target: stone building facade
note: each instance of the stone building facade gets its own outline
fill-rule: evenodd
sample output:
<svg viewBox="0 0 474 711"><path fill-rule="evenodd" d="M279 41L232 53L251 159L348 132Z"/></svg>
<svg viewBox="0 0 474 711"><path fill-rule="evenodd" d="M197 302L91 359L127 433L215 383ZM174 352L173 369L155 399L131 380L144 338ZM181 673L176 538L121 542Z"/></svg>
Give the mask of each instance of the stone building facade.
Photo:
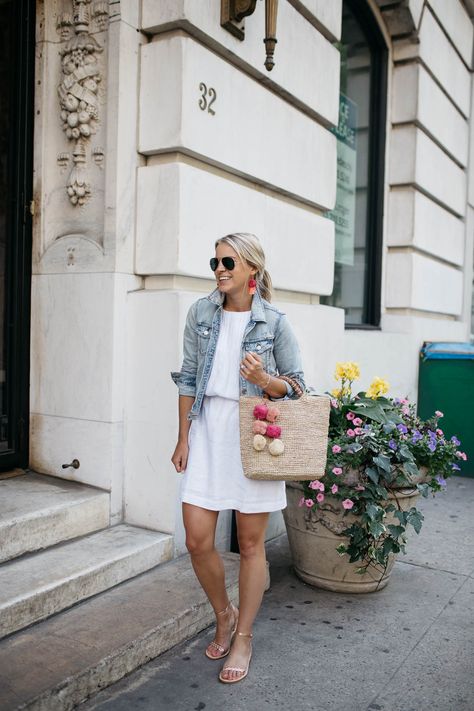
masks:
<svg viewBox="0 0 474 711"><path fill-rule="evenodd" d="M279 0L273 70L265 69L265 1L254 2L254 11L233 25L245 31L243 39L222 25L221 0L43 0L36 3L36 59L35 63L29 436L29 467L35 471L88 484L110 492L110 524L124 522L172 535L175 556L186 552L177 492L179 479L170 460L177 438L177 391L169 372L180 368L184 320L191 302L215 288L209 266L215 238L233 231L252 231L262 239L275 288L274 302L288 314L301 345L306 381L322 392L332 389L336 361L353 360L361 364L361 390L378 374L389 379L392 394L416 399L419 350L424 340L469 341L471 329L474 204L472 72L473 3L459 0ZM221 548L229 548L230 514L220 516L218 537ZM284 530L280 512L272 514L268 538ZM65 466L76 458L80 467Z"/></svg>

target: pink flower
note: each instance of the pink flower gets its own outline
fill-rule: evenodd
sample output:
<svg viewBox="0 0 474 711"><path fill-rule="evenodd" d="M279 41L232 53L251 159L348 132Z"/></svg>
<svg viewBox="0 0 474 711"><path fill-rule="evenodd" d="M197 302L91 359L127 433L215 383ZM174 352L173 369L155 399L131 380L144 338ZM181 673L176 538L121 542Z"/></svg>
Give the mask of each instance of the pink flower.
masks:
<svg viewBox="0 0 474 711"><path fill-rule="evenodd" d="M353 501L349 499L346 499L342 501L342 505L344 509L349 510L353 508L354 503Z"/></svg>
<svg viewBox="0 0 474 711"><path fill-rule="evenodd" d="M362 491L366 489L365 488L363 485L359 484L355 487L355 491L356 490Z"/></svg>
<svg viewBox="0 0 474 711"><path fill-rule="evenodd" d="M338 406L338 404L337 399L331 398L331 403L332 407L337 408Z"/></svg>
<svg viewBox="0 0 474 711"><path fill-rule="evenodd" d="M266 431L266 435L271 438L279 438L281 433L281 429L282 428L277 425L269 424L267 427Z"/></svg>
<svg viewBox="0 0 474 711"><path fill-rule="evenodd" d="M355 436L355 431L352 429L348 429L346 432L348 436Z"/></svg>
<svg viewBox="0 0 474 711"><path fill-rule="evenodd" d="M402 409L402 413L406 415L408 415L410 411L408 407L403 407Z"/></svg>
<svg viewBox="0 0 474 711"><path fill-rule="evenodd" d="M338 485L334 484L333 484L331 488L331 492L334 494L337 493L338 489Z"/></svg>
<svg viewBox="0 0 474 711"><path fill-rule="evenodd" d="M325 491L324 490L325 487L323 483L318 480L315 480L310 482L309 487L315 490Z"/></svg>
<svg viewBox="0 0 474 711"><path fill-rule="evenodd" d="M253 414L255 418L259 420L263 420L266 418L268 411L268 407L264 404L259 404L254 407Z"/></svg>
<svg viewBox="0 0 474 711"><path fill-rule="evenodd" d="M357 427L354 429L355 435L360 435L364 433L364 430L362 428L358 427Z"/></svg>
<svg viewBox="0 0 474 711"><path fill-rule="evenodd" d="M443 412L442 412L438 410L437 411L436 409L435 414L438 418L440 418L444 416Z"/></svg>
<svg viewBox="0 0 474 711"><path fill-rule="evenodd" d="M400 398L400 402L404 404L408 404L409 402L410 401L406 398Z"/></svg>
<svg viewBox="0 0 474 711"><path fill-rule="evenodd" d="M316 497L318 503L320 503L325 500L324 499L325 497L323 493L318 493Z"/></svg>
<svg viewBox="0 0 474 711"><path fill-rule="evenodd" d="M341 447L338 445L336 444L332 446L332 452L335 453L339 453L341 451Z"/></svg>
<svg viewBox="0 0 474 711"><path fill-rule="evenodd" d="M302 507L305 503L305 498L303 495L298 502L298 506Z"/></svg>
<svg viewBox="0 0 474 711"><path fill-rule="evenodd" d="M358 417L355 417L353 420L353 425L359 427L362 423L362 419Z"/></svg>
<svg viewBox="0 0 474 711"><path fill-rule="evenodd" d="M443 430L439 428L437 428L436 431L437 434L441 436L443 435Z"/></svg>
<svg viewBox="0 0 474 711"><path fill-rule="evenodd" d="M467 456L466 453L462 452L458 450L455 453L456 456L458 456L458 458L462 459L465 461L467 460Z"/></svg>
<svg viewBox="0 0 474 711"><path fill-rule="evenodd" d="M342 468L340 467L335 466L334 468L333 466L332 472L336 475L341 475L342 473Z"/></svg>
<svg viewBox="0 0 474 711"><path fill-rule="evenodd" d="M315 502L314 501L313 499L308 498L306 499L305 500L305 504L308 508L309 507L313 506Z"/></svg>
<svg viewBox="0 0 474 711"><path fill-rule="evenodd" d="M355 413L351 412L349 412L346 414L346 418L349 420L353 420L355 417Z"/></svg>

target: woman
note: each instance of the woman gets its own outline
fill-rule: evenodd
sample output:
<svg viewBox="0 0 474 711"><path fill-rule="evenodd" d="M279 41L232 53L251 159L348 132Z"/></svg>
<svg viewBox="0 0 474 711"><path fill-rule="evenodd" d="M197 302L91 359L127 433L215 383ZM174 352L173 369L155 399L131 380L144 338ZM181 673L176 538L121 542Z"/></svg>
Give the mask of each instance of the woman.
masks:
<svg viewBox="0 0 474 711"><path fill-rule="evenodd" d="M246 233L234 233L215 242L215 256L209 261L218 285L211 293L193 303L187 315L183 341L183 361L181 371L170 374L179 388L179 440L171 459L178 473L182 473L181 498L187 546L194 570L215 612L217 628L215 638L205 650L210 659L221 659L231 653L218 678L225 683L236 683L247 675L251 654L252 626L262 600L266 579L265 534L270 512L286 507L285 481L248 480L243 473L240 452L239 419L239 395L267 395L273 400L298 397L290 384L277 376L288 375L305 389L299 347L285 314L271 304L271 279L266 269L264 252L256 236ZM240 553L239 588L239 610L228 600L222 559L215 547L215 534L218 512L226 509L235 509Z"/></svg>

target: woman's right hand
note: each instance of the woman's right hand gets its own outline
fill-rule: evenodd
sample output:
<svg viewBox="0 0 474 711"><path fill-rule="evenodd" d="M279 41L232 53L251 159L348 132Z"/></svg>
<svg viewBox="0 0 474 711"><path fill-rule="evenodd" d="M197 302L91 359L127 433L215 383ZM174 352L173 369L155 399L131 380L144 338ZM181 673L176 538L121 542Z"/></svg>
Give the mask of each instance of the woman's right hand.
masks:
<svg viewBox="0 0 474 711"><path fill-rule="evenodd" d="M178 441L174 452L171 458L171 460L174 465L177 472L179 473L183 472L186 468L187 462L188 457L189 447L188 443L183 441Z"/></svg>

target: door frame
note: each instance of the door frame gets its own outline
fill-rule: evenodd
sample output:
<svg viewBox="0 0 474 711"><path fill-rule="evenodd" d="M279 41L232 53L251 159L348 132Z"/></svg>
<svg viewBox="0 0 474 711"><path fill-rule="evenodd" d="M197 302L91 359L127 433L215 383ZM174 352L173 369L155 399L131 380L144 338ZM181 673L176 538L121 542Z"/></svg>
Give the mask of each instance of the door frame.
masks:
<svg viewBox="0 0 474 711"><path fill-rule="evenodd" d="M5 413L8 418L6 430L10 447L0 454L0 472L16 467L27 468L29 460L29 397L30 363L31 289L32 257L33 159L35 40L36 0L15 0L12 19L14 36L13 41L14 66L17 70L12 78L10 89L11 122L8 163L9 177L9 196L6 225L5 280L5 366L6 370L5 397Z"/></svg>

